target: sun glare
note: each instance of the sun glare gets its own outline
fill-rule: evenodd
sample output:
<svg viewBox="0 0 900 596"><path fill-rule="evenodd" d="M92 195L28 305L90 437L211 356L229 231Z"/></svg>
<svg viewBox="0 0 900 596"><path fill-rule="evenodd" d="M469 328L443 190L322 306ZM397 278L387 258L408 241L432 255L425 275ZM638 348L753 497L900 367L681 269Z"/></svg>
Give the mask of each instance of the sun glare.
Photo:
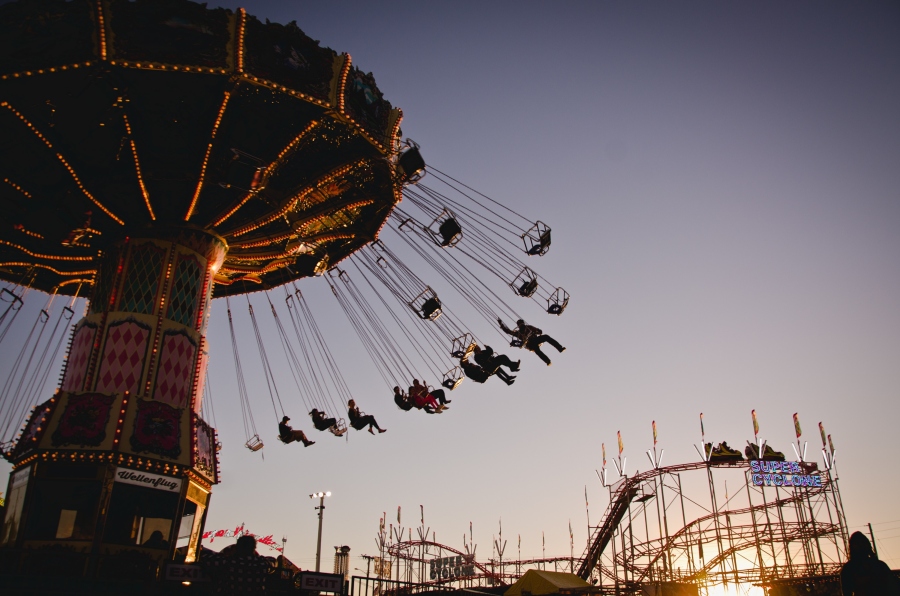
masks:
<svg viewBox="0 0 900 596"><path fill-rule="evenodd" d="M764 589L753 585L741 584L735 585L730 583L728 586L723 585L709 586L707 589L707 596L765 596Z"/></svg>

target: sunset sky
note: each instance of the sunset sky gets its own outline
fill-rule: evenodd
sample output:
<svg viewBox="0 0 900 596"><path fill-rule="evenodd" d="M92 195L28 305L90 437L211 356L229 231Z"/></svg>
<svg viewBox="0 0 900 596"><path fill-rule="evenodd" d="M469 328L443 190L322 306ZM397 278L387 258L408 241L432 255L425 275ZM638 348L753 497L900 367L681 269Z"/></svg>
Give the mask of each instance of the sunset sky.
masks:
<svg viewBox="0 0 900 596"><path fill-rule="evenodd" d="M696 460L700 412L705 413L707 440L743 447L753 436L750 410L758 411L762 437L789 456L797 411L812 452L819 451L819 421L835 439L843 500L851 531L872 522L881 559L900 569L900 476L892 471L900 409L900 8L894 3L780 2L342 2L255 0L244 5L251 14L279 22L295 21L306 33L372 72L386 98L404 110L403 133L420 144L426 162L554 230L551 251L527 263L572 293L571 305L560 318L523 306L523 316L569 348L547 368L533 354L503 347L523 368L515 385L462 383L448 412L436 417L399 411L323 279L300 283L355 399L389 431L376 437L351 430L347 441L313 431L291 382L269 317L262 322L283 400L297 427L316 434L313 448L280 445L243 298L232 300L254 415L266 445L264 458L246 450L223 299L215 301L210 326L212 396L221 441L222 484L214 488L207 530L245 525L255 533L287 537L287 556L303 567L314 566L316 517L310 493L327 490L323 543L324 567L330 570L333 545L350 545L353 567L365 570L362 554L377 554L374 540L383 511L393 523L401 505L404 526L419 526L419 505L438 541L460 549L471 520L480 558L488 558L501 519L510 550L520 534L523 558L540 557L543 531L548 555L568 556L571 519L577 557L586 541L585 485L594 522L609 501L594 472L601 467L601 442L612 457L620 430L631 468L646 469L653 419L669 464ZM18 348L8 339L0 347L0 379ZM12 333L27 334L34 315L25 313ZM43 307L44 298L33 292L28 313ZM430 283L437 274L416 264L416 272Z"/></svg>

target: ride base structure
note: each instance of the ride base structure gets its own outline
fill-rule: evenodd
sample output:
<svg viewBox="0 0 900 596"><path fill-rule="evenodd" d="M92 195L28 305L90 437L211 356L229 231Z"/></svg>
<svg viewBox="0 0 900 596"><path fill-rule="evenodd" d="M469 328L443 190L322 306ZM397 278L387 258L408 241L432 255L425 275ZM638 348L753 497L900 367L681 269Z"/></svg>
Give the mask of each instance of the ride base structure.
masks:
<svg viewBox="0 0 900 596"><path fill-rule="evenodd" d="M7 224L0 231L0 280L54 294L90 294L89 310L73 329L59 390L33 410L16 442L4 444L4 455L12 464L0 542L0 572L105 579L154 580L167 560L194 561L218 469L216 431L200 416L208 351L205 338L211 298L259 290L320 273L374 239L399 198L403 182L396 166L400 112L383 99L370 75L351 67L350 57L320 46L293 24L264 23L240 10L211 9L185 0L21 1L0 6L0 202Z"/></svg>

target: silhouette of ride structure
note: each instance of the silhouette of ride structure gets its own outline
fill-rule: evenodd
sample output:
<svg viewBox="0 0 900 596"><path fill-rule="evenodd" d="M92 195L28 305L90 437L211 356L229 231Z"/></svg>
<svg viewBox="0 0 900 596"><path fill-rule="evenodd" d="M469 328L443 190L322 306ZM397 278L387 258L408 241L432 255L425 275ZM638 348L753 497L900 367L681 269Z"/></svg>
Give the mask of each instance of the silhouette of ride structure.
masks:
<svg viewBox="0 0 900 596"><path fill-rule="evenodd" d="M315 431L350 440L368 439L349 429L379 434L388 392L416 380L416 389L395 402L401 410L443 413L465 377L460 359L486 343L465 320L482 320L481 330L505 338L493 321L521 319L509 297L538 305L538 311L560 316L568 306L569 294L524 264L523 258L546 258L551 231L426 163L416 142L401 139L402 112L385 99L371 74L355 66L349 56L321 46L294 23L284 25L186 0L105 2L17 0L0 6L0 203L6 224L0 234L0 342L20 341L21 347L0 392L0 447L12 466L0 543L10 553L2 567L24 573L117 580L156 579L167 561L195 561L213 486L219 482L219 450L208 368L211 300L224 297L246 449L260 454L270 436L298 455L338 446L334 441L316 440ZM343 311L386 386L384 392L354 396L298 282L320 285ZM509 357L477 357L473 367L511 382ZM22 304L37 297L46 302L28 332ZM261 435L253 413L268 401L273 415ZM55 394L49 380L61 353L66 358ZM272 319L277 341L260 321L254 305ZM248 356L262 369L251 381L245 374ZM246 300L248 319L236 320L237 301ZM411 258L426 265L427 274L405 264Z"/></svg>

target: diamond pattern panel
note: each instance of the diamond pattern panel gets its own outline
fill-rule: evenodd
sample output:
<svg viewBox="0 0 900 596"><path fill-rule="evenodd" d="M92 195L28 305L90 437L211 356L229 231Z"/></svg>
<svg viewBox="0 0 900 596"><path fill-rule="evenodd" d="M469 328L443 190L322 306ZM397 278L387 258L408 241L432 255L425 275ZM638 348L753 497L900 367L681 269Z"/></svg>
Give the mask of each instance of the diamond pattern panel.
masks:
<svg viewBox="0 0 900 596"><path fill-rule="evenodd" d="M179 332L165 333L157 374L156 384L153 396L155 401L160 401L178 408L183 408L189 405L193 378L194 362L197 347L193 340L183 333Z"/></svg>
<svg viewBox="0 0 900 596"><path fill-rule="evenodd" d="M189 255L179 255L176 262L174 278L169 296L169 305L168 318L189 327L194 328L198 305L200 297L200 290L204 275L204 270L197 258Z"/></svg>
<svg viewBox="0 0 900 596"><path fill-rule="evenodd" d="M81 391L89 363L95 335L97 328L93 325L84 324L75 333L67 360L64 379L61 387L61 391Z"/></svg>
<svg viewBox="0 0 900 596"><path fill-rule="evenodd" d="M96 387L96 391L103 393L112 393L128 391L134 393L138 391L143 369L149 339L151 332L151 328L130 319L125 321L111 324L108 329L100 371Z"/></svg>
<svg viewBox="0 0 900 596"><path fill-rule="evenodd" d="M154 314L160 281L163 275L165 249L158 247L151 243L146 243L136 247L132 250L120 303L119 310L143 314Z"/></svg>

